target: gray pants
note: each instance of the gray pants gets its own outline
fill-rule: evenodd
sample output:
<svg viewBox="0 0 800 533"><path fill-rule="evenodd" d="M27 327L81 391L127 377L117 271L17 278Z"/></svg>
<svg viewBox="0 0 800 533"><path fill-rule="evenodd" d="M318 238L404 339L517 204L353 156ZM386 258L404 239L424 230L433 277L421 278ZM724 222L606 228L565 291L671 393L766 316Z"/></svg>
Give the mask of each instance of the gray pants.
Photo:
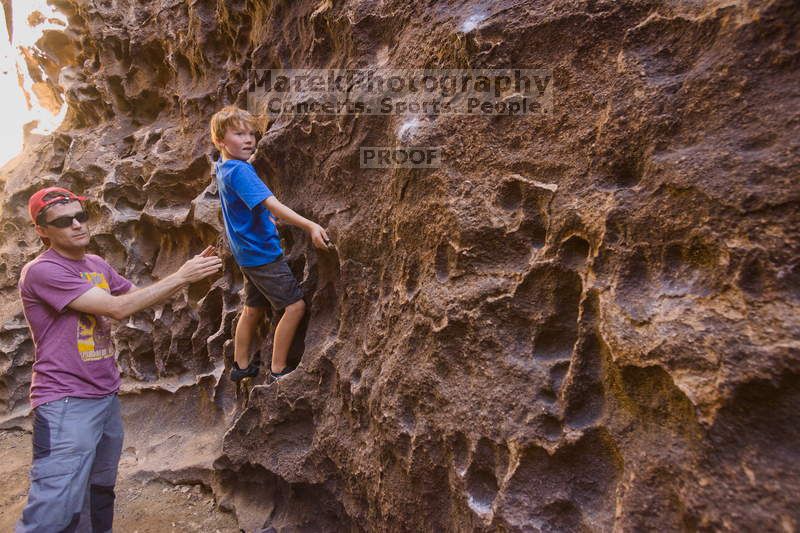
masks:
<svg viewBox="0 0 800 533"><path fill-rule="evenodd" d="M97 532L111 531L112 527L117 469L122 450L123 432L119 401L116 394L97 399L88 399L69 397L39 405L34 411L33 442L33 460L28 502L16 527L16 533Z"/></svg>

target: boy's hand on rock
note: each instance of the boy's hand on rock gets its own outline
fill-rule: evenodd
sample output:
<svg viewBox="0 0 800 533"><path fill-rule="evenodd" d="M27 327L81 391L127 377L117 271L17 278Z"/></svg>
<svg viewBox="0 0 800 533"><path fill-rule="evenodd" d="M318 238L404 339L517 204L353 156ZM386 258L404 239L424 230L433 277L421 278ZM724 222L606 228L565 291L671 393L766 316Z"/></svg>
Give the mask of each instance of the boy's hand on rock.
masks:
<svg viewBox="0 0 800 533"><path fill-rule="evenodd" d="M214 254L213 256L214 251L213 247L207 247L204 251L190 259L180 267L177 273L185 282L190 283L198 281L219 271L222 267L222 260Z"/></svg>
<svg viewBox="0 0 800 533"><path fill-rule="evenodd" d="M309 232L312 242L317 248L322 249L330 249L333 245L325 230L319 224L313 224Z"/></svg>

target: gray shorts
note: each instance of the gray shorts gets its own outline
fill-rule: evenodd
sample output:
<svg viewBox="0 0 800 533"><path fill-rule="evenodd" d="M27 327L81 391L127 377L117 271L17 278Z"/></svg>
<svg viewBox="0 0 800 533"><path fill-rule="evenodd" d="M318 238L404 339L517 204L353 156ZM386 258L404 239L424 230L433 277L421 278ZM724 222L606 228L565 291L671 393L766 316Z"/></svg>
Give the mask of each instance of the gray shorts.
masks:
<svg viewBox="0 0 800 533"><path fill-rule="evenodd" d="M302 299L304 295L303 291L288 265L285 258L282 254L275 262L255 267L240 267L245 277L245 305L259 308L266 307L270 304L277 310L282 310L287 306Z"/></svg>

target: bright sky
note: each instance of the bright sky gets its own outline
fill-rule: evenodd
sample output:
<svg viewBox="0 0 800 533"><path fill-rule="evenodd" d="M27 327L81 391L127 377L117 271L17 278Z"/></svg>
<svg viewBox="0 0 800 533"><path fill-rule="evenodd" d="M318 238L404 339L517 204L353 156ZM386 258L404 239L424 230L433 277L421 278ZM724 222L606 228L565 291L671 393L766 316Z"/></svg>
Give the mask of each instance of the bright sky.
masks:
<svg viewBox="0 0 800 533"><path fill-rule="evenodd" d="M51 22L44 22L32 29L27 22L31 13L38 11L47 19L65 19L43 0L13 0L13 44L9 42L4 11L0 7L0 100L3 104L2 120L0 120L0 166L4 164L18 154L22 147L22 125L37 119L40 125L33 132L45 134L56 129L63 119L65 106L57 116L40 107L30 88L33 82L28 75L24 60L17 50L19 46L31 47L46 29L59 29L63 27ZM28 109L23 93L18 82L18 73L23 75L23 82L32 98L33 109Z"/></svg>

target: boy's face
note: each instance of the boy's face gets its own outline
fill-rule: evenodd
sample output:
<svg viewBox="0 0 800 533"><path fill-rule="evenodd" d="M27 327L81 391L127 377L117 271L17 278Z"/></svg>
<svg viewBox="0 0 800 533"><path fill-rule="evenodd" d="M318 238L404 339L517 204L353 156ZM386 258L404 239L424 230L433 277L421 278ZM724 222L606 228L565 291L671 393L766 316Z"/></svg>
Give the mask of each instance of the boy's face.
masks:
<svg viewBox="0 0 800 533"><path fill-rule="evenodd" d="M223 157L229 159L248 160L255 149L255 134L253 129L249 126L245 124L234 124L227 128L224 137L220 143Z"/></svg>

